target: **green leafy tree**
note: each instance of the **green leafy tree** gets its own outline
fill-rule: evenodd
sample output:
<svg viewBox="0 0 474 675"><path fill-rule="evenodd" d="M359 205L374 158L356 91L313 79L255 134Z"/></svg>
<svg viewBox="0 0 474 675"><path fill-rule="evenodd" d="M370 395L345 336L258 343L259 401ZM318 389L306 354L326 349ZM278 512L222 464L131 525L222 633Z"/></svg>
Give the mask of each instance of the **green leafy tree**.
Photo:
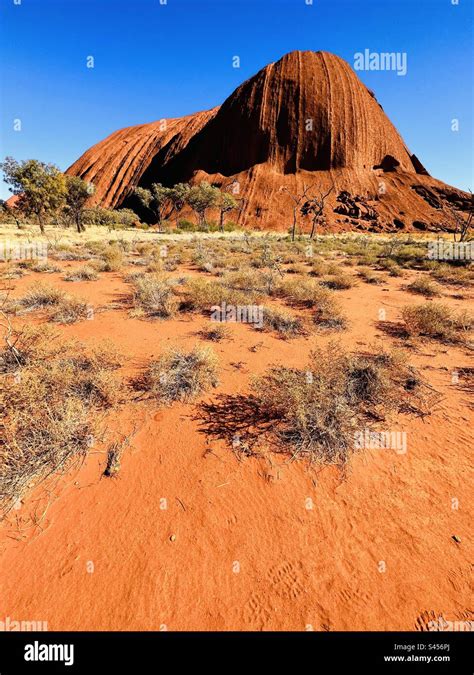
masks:
<svg viewBox="0 0 474 675"><path fill-rule="evenodd" d="M189 190L186 201L189 206L194 210L197 215L198 221L199 228L206 228L206 213L209 208L217 205L219 198L220 190L203 181L202 183L192 186Z"/></svg>
<svg viewBox="0 0 474 675"><path fill-rule="evenodd" d="M99 206L84 209L82 219L82 223L91 226L97 226L106 227L111 230L133 227L139 222L139 218L135 212L127 208L114 210L110 209L106 209Z"/></svg>
<svg viewBox="0 0 474 675"><path fill-rule="evenodd" d="M7 201L0 200L0 221L6 223L14 221L18 229L21 229L22 225L22 215L17 208L8 204Z"/></svg>
<svg viewBox="0 0 474 675"><path fill-rule="evenodd" d="M5 182L10 185L10 192L18 196L16 207L27 217L35 216L41 231L44 234L46 221L64 205L66 193L66 182L65 177L55 165L45 163L32 159L19 162L8 156L1 165L4 175Z"/></svg>
<svg viewBox="0 0 474 675"><path fill-rule="evenodd" d="M78 233L85 232L85 226L83 216L87 200L91 197L95 190L94 185L83 180L77 176L72 176L66 175L66 211L72 218L76 226Z"/></svg>
<svg viewBox="0 0 474 675"><path fill-rule="evenodd" d="M114 211L116 217L116 221L118 226L124 228L129 228L134 227L140 222L138 217L136 213L132 210L128 208L122 208Z"/></svg>
<svg viewBox="0 0 474 675"><path fill-rule="evenodd" d="M190 188L189 184L185 183L179 183L170 188L168 196L172 206L172 211L179 213L185 206Z"/></svg>
<svg viewBox="0 0 474 675"><path fill-rule="evenodd" d="M217 204L219 211L219 227L221 232L224 232L224 224L225 214L237 208L238 208L238 203L234 196L227 192L220 192L217 202Z"/></svg>
<svg viewBox="0 0 474 675"><path fill-rule="evenodd" d="M90 208L85 208L82 217L83 224L89 226L99 226L106 227L113 229L117 219L114 211L110 209L106 209L97 205Z"/></svg>
<svg viewBox="0 0 474 675"><path fill-rule="evenodd" d="M150 189L142 188L136 188L134 193L138 198L141 204L153 214L160 229L161 229L163 219L166 209L170 203L170 199L171 189L166 187L159 183L155 183L150 186Z"/></svg>

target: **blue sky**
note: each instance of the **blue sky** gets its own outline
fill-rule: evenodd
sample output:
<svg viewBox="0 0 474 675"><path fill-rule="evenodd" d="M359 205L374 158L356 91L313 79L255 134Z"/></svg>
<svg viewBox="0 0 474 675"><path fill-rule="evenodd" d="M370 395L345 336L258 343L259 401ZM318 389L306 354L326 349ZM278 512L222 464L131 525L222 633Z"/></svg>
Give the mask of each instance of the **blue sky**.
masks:
<svg viewBox="0 0 474 675"><path fill-rule="evenodd" d="M474 188L472 157L473 79L473 1L454 0L312 0L243 0L167 0L166 5L157 0L0 0L0 157L33 158L56 163L63 170L93 144L118 128L168 117L179 116L218 105L246 78L293 49L326 50L337 54L353 65L355 53L368 49L374 52L407 52L408 73L403 78L392 71L358 72L362 80L372 89L409 147L433 175L463 189ZM241 68L232 68L232 57L240 56ZM451 131L452 119L459 119L459 132ZM87 56L94 56L94 69L86 67ZM0 182L0 198L9 194L5 185ZM21 131L14 131L14 119L21 119Z"/></svg>

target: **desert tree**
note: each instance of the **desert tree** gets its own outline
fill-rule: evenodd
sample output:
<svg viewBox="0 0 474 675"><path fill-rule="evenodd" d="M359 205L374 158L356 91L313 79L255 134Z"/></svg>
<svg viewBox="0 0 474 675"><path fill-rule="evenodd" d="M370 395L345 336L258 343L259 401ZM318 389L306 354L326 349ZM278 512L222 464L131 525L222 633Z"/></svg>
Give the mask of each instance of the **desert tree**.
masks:
<svg viewBox="0 0 474 675"><path fill-rule="evenodd" d="M140 222L138 217L136 213L131 209L127 208L122 208L111 211L114 215L113 222L111 229L120 228L129 228L134 227Z"/></svg>
<svg viewBox="0 0 474 675"><path fill-rule="evenodd" d="M8 201L0 200L0 214L2 221L7 221L12 218L19 230L22 226L21 214L18 208L9 204L8 205Z"/></svg>
<svg viewBox="0 0 474 675"><path fill-rule="evenodd" d="M76 227L78 233L85 232L85 226L83 216L87 201L93 194L95 190L94 185L84 180L77 176L66 175L66 212L72 219Z"/></svg>
<svg viewBox="0 0 474 675"><path fill-rule="evenodd" d="M456 224L454 235L454 241L467 242L472 240L472 229L474 213L474 195L470 189L470 202L468 208L467 217L465 217L453 207L449 207L450 212L454 219Z"/></svg>
<svg viewBox="0 0 474 675"><path fill-rule="evenodd" d="M65 204L66 188L66 182L65 177L55 165L45 163L32 159L19 162L11 157L7 157L1 165L4 175L5 182L10 185L9 191L18 197L15 206L27 217L35 217L43 234L47 219L56 213Z"/></svg>
<svg viewBox="0 0 474 675"><path fill-rule="evenodd" d="M238 203L235 197L230 192L221 191L218 197L217 204L219 211L219 228L221 232L224 232L224 224L225 214L229 212L238 208Z"/></svg>
<svg viewBox="0 0 474 675"><path fill-rule="evenodd" d="M204 181L191 187L187 195L186 202L195 212L198 218L198 225L202 228L206 228L206 213L209 208L216 206L219 198L220 192L221 191L217 188Z"/></svg>
<svg viewBox="0 0 474 675"><path fill-rule="evenodd" d="M459 219L460 222L458 223L457 230L459 233L459 242L467 242L472 240L472 229L474 212L474 208L472 206L469 212L467 218ZM456 239L456 232L455 237Z"/></svg>
<svg viewBox="0 0 474 675"><path fill-rule="evenodd" d="M149 189L139 187L135 189L134 193L142 205L152 213L160 230L162 225L164 214L170 202L170 188L168 188L159 183L153 183Z"/></svg>
<svg viewBox="0 0 474 675"><path fill-rule="evenodd" d="M189 184L185 183L176 183L173 187L169 189L169 193L168 195L171 206L170 216L174 211L177 215L181 212L185 205L190 188Z"/></svg>
<svg viewBox="0 0 474 675"><path fill-rule="evenodd" d="M115 209L107 209L97 205L85 209L82 218L83 225L105 227L110 231L120 229L134 227L139 221L137 214L132 210L127 208Z"/></svg>
<svg viewBox="0 0 474 675"><path fill-rule="evenodd" d="M298 220L298 214L300 211L302 205L307 199L308 192L311 187L303 183L303 187L301 192L292 193L285 185L280 188L280 192L284 192L288 195L291 200L292 204L292 208L293 220L291 234L291 238L293 242L295 239Z"/></svg>
<svg viewBox="0 0 474 675"><path fill-rule="evenodd" d="M310 239L313 239L318 224L324 221L324 212L326 201L334 189L334 184L325 192L319 190L307 199L300 207L300 212L302 216L311 216L311 221L312 225L310 235Z"/></svg>

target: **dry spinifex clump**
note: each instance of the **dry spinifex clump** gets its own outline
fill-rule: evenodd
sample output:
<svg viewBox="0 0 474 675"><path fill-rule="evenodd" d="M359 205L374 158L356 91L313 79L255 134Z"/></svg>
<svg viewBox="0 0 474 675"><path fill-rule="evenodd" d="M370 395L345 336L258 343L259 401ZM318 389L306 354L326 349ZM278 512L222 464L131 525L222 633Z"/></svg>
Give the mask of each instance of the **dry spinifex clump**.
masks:
<svg viewBox="0 0 474 675"><path fill-rule="evenodd" d="M135 383L136 387L145 391L163 405L169 405L176 401L188 402L210 388L218 386L218 361L214 351L207 347L195 347L192 351L186 352L178 348L171 349L156 360L151 362L143 376Z"/></svg>
<svg viewBox="0 0 474 675"><path fill-rule="evenodd" d="M465 311L457 312L443 304L435 302L431 302L420 305L411 305L405 306L402 310L402 318L408 335L415 337L422 336L447 342L462 343L466 342L473 327L474 321L472 315Z"/></svg>
<svg viewBox="0 0 474 675"><path fill-rule="evenodd" d="M293 458L299 457L330 464L344 465L354 450L354 434L357 430L374 427L375 423L387 420L396 413L428 414L437 395L423 382L415 369L407 365L403 354L382 352L356 355L344 352L339 345L332 343L325 348L312 351L306 370L275 365L253 381L252 392L248 397L219 397L218 401L200 406L199 417L206 433L231 440L234 448L248 454L255 452L259 446L287 454Z"/></svg>
<svg viewBox="0 0 474 675"><path fill-rule="evenodd" d="M423 396L426 392L416 371L406 366L403 358L397 354L385 353L354 355L345 353L335 343L327 348L312 351L306 371L278 366L272 368L254 381L254 388L260 407L275 416L276 424L272 432L279 445L288 448L293 455L305 455L329 463L342 464L346 462L354 447L354 429L362 428L374 419L383 420L392 413L407 410L423 411Z"/></svg>
<svg viewBox="0 0 474 675"><path fill-rule="evenodd" d="M100 435L101 417L99 413L115 406L119 401L119 382L112 372L120 365L119 356L108 348L100 348L87 352L81 344L72 341L66 342L53 330L43 327L25 329L22 333L7 332L4 345L0 352L0 518L4 516L29 488L53 473L68 469L74 461L85 457L91 445L91 439Z"/></svg>
<svg viewBox="0 0 474 675"><path fill-rule="evenodd" d="M22 314L37 311L45 312L49 321L62 324L69 324L84 320L89 316L90 308L88 304L75 296L71 296L60 289L46 284L38 284L29 288L24 296L17 300L4 303L4 311L8 313Z"/></svg>
<svg viewBox="0 0 474 675"><path fill-rule="evenodd" d="M291 305L315 308L314 322L318 328L337 330L341 330L347 327L347 319L334 297L333 293L320 285L314 279L290 279L282 282L278 289L278 294L286 300Z"/></svg>
<svg viewBox="0 0 474 675"><path fill-rule="evenodd" d="M277 307L265 307L262 314L263 320L263 329L265 330L274 331L283 339L293 338L307 334L302 319L284 310Z"/></svg>
<svg viewBox="0 0 474 675"><path fill-rule="evenodd" d="M465 287L471 286L474 281L474 267L472 263L468 266L458 266L438 263L431 271L431 275L440 283L450 285Z"/></svg>
<svg viewBox="0 0 474 675"><path fill-rule="evenodd" d="M101 257L104 262L103 271L108 272L114 272L119 270L123 267L125 260L124 254L122 249L117 245L109 245L102 253Z"/></svg>
<svg viewBox="0 0 474 675"><path fill-rule="evenodd" d="M239 289L231 288L215 280L200 279L190 279L183 288L181 307L181 311L202 312L208 314L212 309L212 307L219 306L223 303L235 306L241 305L245 306L256 302L255 294L251 291L243 291Z"/></svg>
<svg viewBox="0 0 474 675"><path fill-rule="evenodd" d="M173 317L177 311L179 303L177 298L174 293L174 286L173 282L159 274L153 273L146 275L137 275L132 279L133 289L133 305L132 316L139 317L156 318L165 319Z"/></svg>
<svg viewBox="0 0 474 675"><path fill-rule="evenodd" d="M419 294L428 297L435 297L440 295L439 287L426 277L422 277L415 280L407 286L407 290L413 293Z"/></svg>
<svg viewBox="0 0 474 675"><path fill-rule="evenodd" d="M199 336L203 339L208 340L214 342L220 342L223 340L230 339L231 335L229 328L226 324L217 322L211 322L198 332Z"/></svg>
<svg viewBox="0 0 474 675"><path fill-rule="evenodd" d="M98 273L96 269L90 265L85 265L67 273L64 277L65 280L73 282L80 281L96 281L99 277Z"/></svg>

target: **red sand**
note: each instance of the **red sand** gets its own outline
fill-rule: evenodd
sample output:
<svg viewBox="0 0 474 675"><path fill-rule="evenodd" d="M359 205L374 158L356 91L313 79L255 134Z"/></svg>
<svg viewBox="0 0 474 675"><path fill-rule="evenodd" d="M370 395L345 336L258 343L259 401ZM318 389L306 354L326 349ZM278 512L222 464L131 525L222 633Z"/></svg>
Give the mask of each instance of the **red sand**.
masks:
<svg viewBox="0 0 474 675"><path fill-rule="evenodd" d="M239 461L230 448L199 433L193 405L177 405L158 411L154 404L130 404L110 422L119 434L137 428L131 449L125 451L118 479L101 478L106 456L93 453L79 472L62 480L38 528L18 534L16 519L25 527L31 512L43 513L45 503L41 488L10 516L0 539L2 588L0 618L47 621L49 630L306 630L419 630L429 618L472 619L471 604L472 516L467 508L473 488L469 454L472 411L467 404L467 394L451 382L451 370L468 365L465 351L427 341L410 358L443 396L432 415L424 420L400 416L395 428L408 431L408 454L398 455L392 451L362 451L352 459L345 478L335 468L310 468L303 462L286 463L283 456ZM97 313L95 318L60 330L89 342L111 337L127 358L126 372L141 366L171 343L193 346L203 319L150 322L129 318L125 309ZM334 338L319 335L286 342L241 325L233 325L233 340L213 346L220 358L222 383L216 393L246 391L250 374L260 373L271 363L302 365L311 347ZM418 300L401 289L408 279L390 279L382 286L362 284L337 294L352 322L349 330L340 334L341 342L353 350L393 341L376 330L378 308L385 307L389 322L398 319L398 307ZM118 299L128 288L117 274L105 275L95 282L73 284L60 281L60 275L31 275L14 282L16 294L37 279L55 283L99 306ZM255 353L248 349L260 341L264 345ZM459 510L452 510L451 499L459 499ZM461 302L448 298L448 304L461 307ZM387 571L378 571L383 560ZM241 370L232 365L242 361Z"/></svg>

